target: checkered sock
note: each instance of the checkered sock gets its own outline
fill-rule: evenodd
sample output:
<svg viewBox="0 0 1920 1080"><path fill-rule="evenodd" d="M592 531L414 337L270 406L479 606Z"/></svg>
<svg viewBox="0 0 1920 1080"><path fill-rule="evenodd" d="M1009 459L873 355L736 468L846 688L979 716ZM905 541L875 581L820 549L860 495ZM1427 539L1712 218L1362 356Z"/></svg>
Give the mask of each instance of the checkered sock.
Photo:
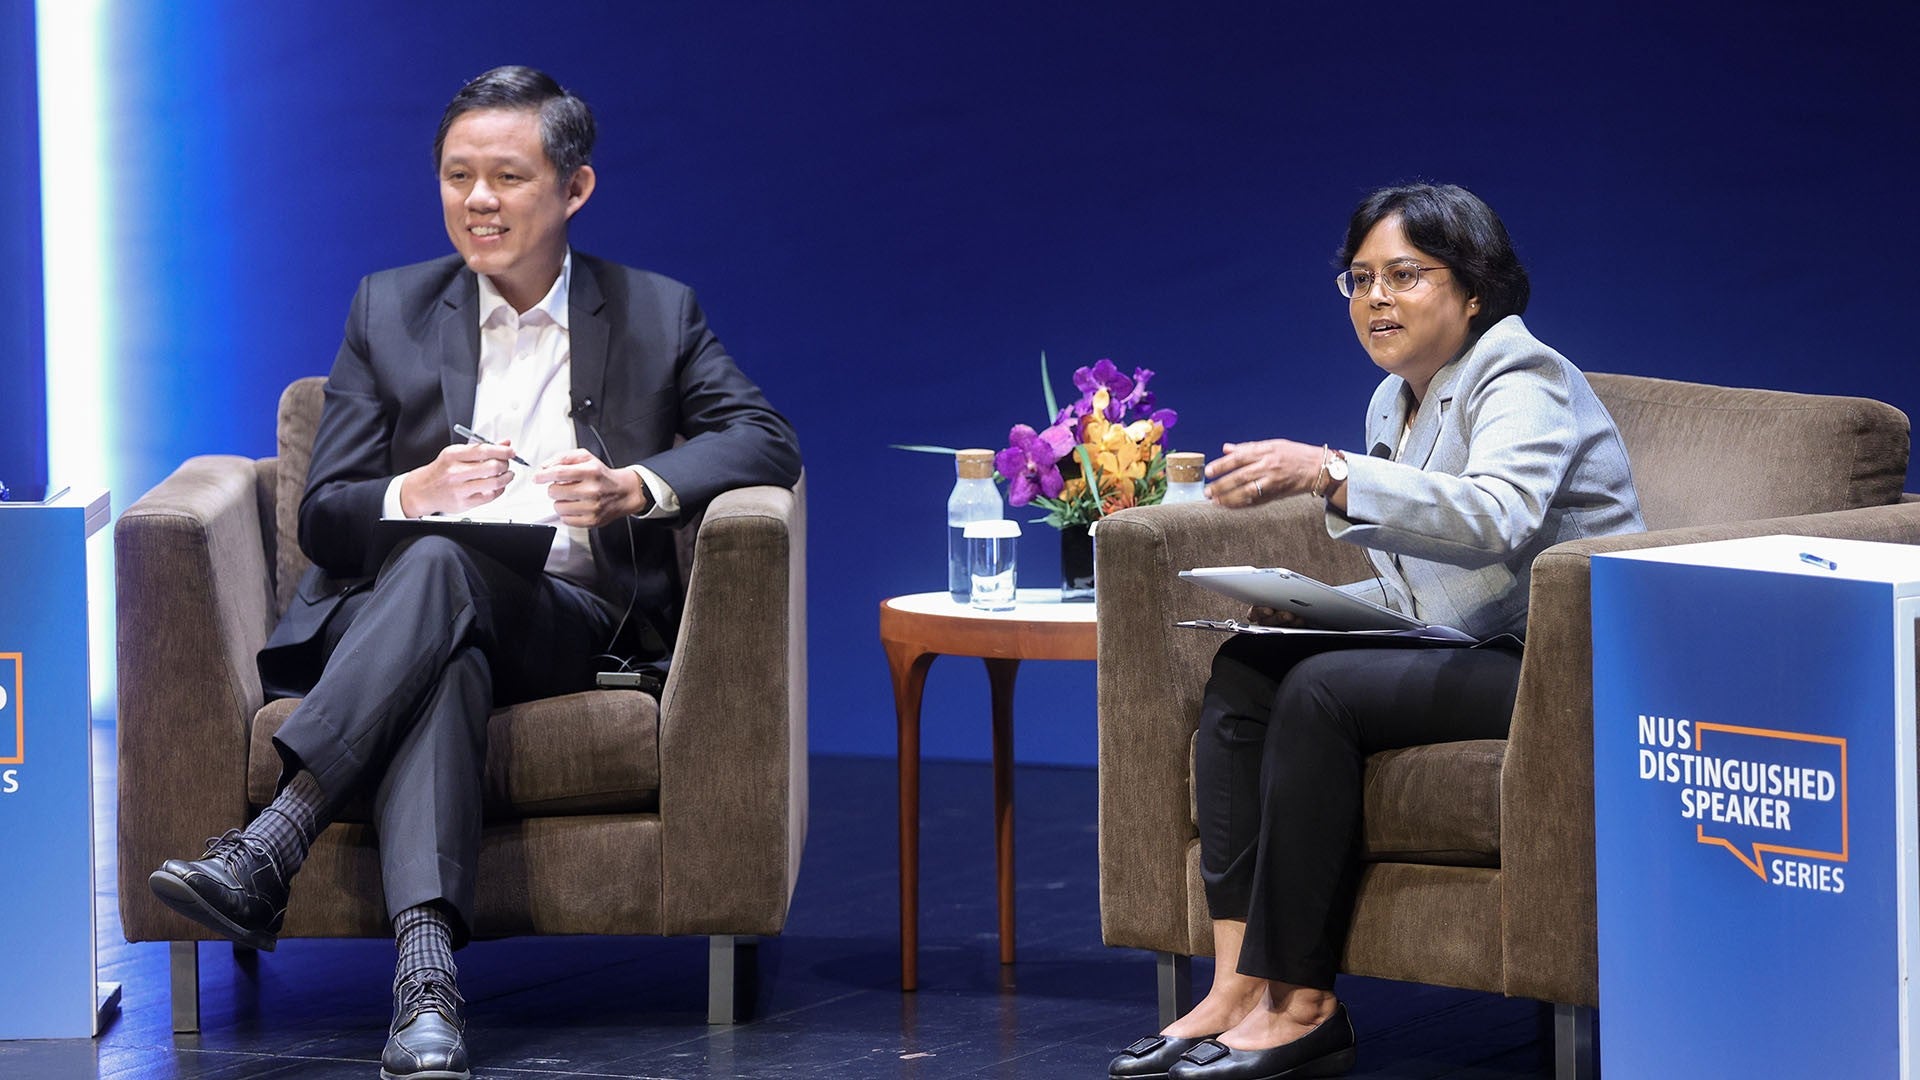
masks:
<svg viewBox="0 0 1920 1080"><path fill-rule="evenodd" d="M422 904L405 909L393 917L397 952L395 983L400 983L415 973L431 970L441 973L450 987L455 983L457 971L452 954L450 922L443 910L434 904Z"/></svg>
<svg viewBox="0 0 1920 1080"><path fill-rule="evenodd" d="M267 843L288 879L299 869L313 840L326 825L325 798L322 790L309 772L300 770L273 801L243 832Z"/></svg>

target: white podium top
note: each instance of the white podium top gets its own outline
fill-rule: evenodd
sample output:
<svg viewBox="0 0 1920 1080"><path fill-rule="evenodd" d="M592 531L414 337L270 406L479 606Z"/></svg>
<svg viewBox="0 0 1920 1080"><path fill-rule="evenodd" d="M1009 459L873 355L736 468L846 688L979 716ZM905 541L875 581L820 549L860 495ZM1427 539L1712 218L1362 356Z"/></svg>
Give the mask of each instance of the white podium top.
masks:
<svg viewBox="0 0 1920 1080"><path fill-rule="evenodd" d="M1095 621L1095 603L1087 601L1061 603L1058 589L1017 589L1015 606L1011 610L993 611L974 609L970 605L953 601L949 593L943 591L912 594L890 598L886 604L898 610L914 613L989 620L1034 622L1091 623Z"/></svg>
<svg viewBox="0 0 1920 1080"><path fill-rule="evenodd" d="M70 487L61 487L52 492L51 497L43 501L12 501L0 502L0 510L63 509L84 509L84 535L90 537L110 521L110 506L109 493L101 489L89 489L77 490Z"/></svg>
<svg viewBox="0 0 1920 1080"><path fill-rule="evenodd" d="M1920 546L1869 541L1789 535L1772 535L1608 553L1599 557L1766 572L1798 574L1902 585L1920 582Z"/></svg>

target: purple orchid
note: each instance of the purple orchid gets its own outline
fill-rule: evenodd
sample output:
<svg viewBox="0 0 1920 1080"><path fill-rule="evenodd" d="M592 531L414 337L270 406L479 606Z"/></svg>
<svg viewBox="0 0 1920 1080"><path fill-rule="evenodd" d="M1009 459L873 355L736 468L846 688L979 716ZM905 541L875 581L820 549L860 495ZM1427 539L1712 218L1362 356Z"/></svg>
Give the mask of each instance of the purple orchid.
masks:
<svg viewBox="0 0 1920 1080"><path fill-rule="evenodd" d="M1143 367L1136 368L1131 378L1123 374L1110 359L1102 359L1091 366L1077 369L1073 376L1074 386L1082 392L1081 398L1062 409L1055 418L1055 424L1077 421L1092 411L1092 401L1102 388L1108 392L1109 402L1105 410L1105 419L1111 423L1123 423L1129 415L1148 414L1169 429L1177 415L1169 410L1154 411L1155 395L1146 387L1156 372Z"/></svg>
<svg viewBox="0 0 1920 1080"><path fill-rule="evenodd" d="M1134 382L1126 377L1110 359L1103 358L1090 367L1078 368L1073 377L1074 385L1082 391L1084 398L1089 401L1100 388L1108 389L1111 398L1116 401L1128 398L1134 391Z"/></svg>
<svg viewBox="0 0 1920 1080"><path fill-rule="evenodd" d="M1103 358L1091 366L1077 369L1073 377L1074 386L1082 392L1081 398L1069 408L1077 419L1091 412L1093 399L1102 388L1108 391L1109 401L1104 417L1110 422L1119 422L1125 415L1127 399L1135 393L1135 383L1121 372L1111 359Z"/></svg>
<svg viewBox="0 0 1920 1080"><path fill-rule="evenodd" d="M1009 446L995 456L995 468L1009 481L1008 504L1015 507L1027 506L1037 495L1049 498L1058 497L1065 484L1056 463L1073 449L1075 438L1068 426L1056 425L1037 433L1029 426L1022 424L1013 426L1009 433Z"/></svg>
<svg viewBox="0 0 1920 1080"><path fill-rule="evenodd" d="M1156 372L1143 368L1136 368L1133 376L1131 391L1124 395L1115 395L1124 407L1123 415L1130 413L1149 413L1153 411L1155 396L1146 387Z"/></svg>

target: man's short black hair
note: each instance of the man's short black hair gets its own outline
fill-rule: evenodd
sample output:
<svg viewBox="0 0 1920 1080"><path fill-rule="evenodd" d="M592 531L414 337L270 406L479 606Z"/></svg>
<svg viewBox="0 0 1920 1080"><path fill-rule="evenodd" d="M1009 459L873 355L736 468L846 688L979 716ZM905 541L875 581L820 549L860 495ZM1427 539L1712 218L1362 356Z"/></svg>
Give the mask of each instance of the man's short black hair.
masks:
<svg viewBox="0 0 1920 1080"><path fill-rule="evenodd" d="M1377 189L1360 202L1352 214L1338 263L1346 270L1369 232L1383 219L1397 215L1409 243L1448 266L1467 295L1480 299L1480 310L1469 322L1470 333L1478 334L1503 317L1525 313L1530 294L1529 277L1513 249L1504 223L1486 202L1460 186L1417 183Z"/></svg>
<svg viewBox="0 0 1920 1080"><path fill-rule="evenodd" d="M595 121L588 104L562 87L549 75L527 66L509 65L492 69L466 83L446 106L432 147L436 171L439 167L447 132L454 121L465 112L488 109L538 110L543 150L563 184L582 166L590 164L596 133Z"/></svg>

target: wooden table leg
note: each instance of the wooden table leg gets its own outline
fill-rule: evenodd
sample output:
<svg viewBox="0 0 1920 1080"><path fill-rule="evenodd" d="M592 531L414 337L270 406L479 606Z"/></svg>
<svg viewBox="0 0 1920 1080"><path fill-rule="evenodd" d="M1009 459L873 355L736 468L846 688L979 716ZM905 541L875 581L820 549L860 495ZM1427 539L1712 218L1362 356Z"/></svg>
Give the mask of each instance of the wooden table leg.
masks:
<svg viewBox="0 0 1920 1080"><path fill-rule="evenodd" d="M899 823L899 849L902 991L914 991L917 986L918 860L920 818L920 713L926 676L935 657L906 643L883 641L891 672L898 731Z"/></svg>
<svg viewBox="0 0 1920 1080"><path fill-rule="evenodd" d="M999 951L1001 964L1012 964L1015 958L1015 898L1013 796L1013 712L1015 680L1020 661L1016 659L985 658L991 690L996 859L996 873L999 907Z"/></svg>

